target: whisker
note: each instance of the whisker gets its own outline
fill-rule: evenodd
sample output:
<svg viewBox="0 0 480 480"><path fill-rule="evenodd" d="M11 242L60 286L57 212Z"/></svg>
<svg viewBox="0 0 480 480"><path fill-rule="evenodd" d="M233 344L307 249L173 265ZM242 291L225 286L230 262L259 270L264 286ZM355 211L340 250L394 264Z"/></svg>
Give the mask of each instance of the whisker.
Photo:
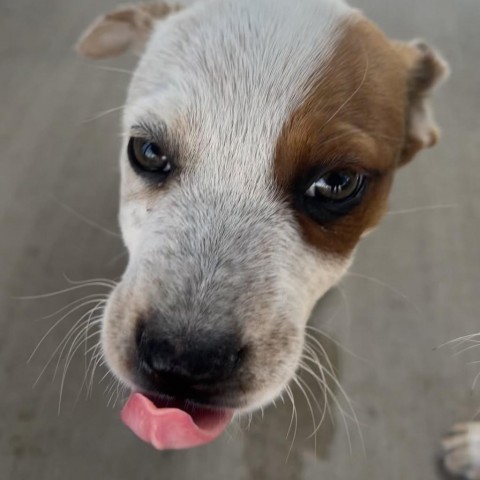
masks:
<svg viewBox="0 0 480 480"><path fill-rule="evenodd" d="M101 347L101 341L97 342L99 343L92 345L94 346L89 347L85 354L87 357L89 353L96 350L100 345ZM99 330L95 333L101 334L101 331ZM93 355L96 353L92 354ZM100 321L99 323L101 323Z"/></svg>
<svg viewBox="0 0 480 480"><path fill-rule="evenodd" d="M458 204L439 204L437 205L432 205L416 207L407 209L390 211L386 212L386 216L392 216L402 214L415 213L419 212L435 210L457 208L461 206Z"/></svg>
<svg viewBox="0 0 480 480"><path fill-rule="evenodd" d="M99 302L105 302L102 300L92 300L94 299L83 302L79 305L75 306L75 307L65 314L50 327L40 340L30 356L27 361L27 365L32 360L38 350L45 340L56 327L64 320L76 311L90 304L95 303L97 306ZM81 319L84 317L82 315Z"/></svg>
<svg viewBox="0 0 480 480"><path fill-rule="evenodd" d="M305 390L299 380L298 376L296 375L293 380L304 396L307 402L307 404L309 408L312 419L313 425L313 429L315 432L316 424L316 419L314 414L312 405L308 396ZM314 437L314 452L316 456L317 448L316 434Z"/></svg>
<svg viewBox="0 0 480 480"><path fill-rule="evenodd" d="M318 424L314 427L314 431L312 433L308 438L311 438L319 429L323 423L327 414L332 412L329 412L328 394L324 386L326 382L324 379L323 372L322 373L323 379L322 379L315 375L312 369L306 364L302 362L301 369L312 376L319 384L320 388L323 392L323 400L324 404L323 408L321 408L313 392L306 382L303 380L305 387L310 391L315 402L321 412L321 416ZM307 360L314 362L309 358Z"/></svg>
<svg viewBox="0 0 480 480"><path fill-rule="evenodd" d="M68 370L71 360L75 354L78 349L82 346L83 341L77 342L78 338L82 338L83 334L83 330L80 330L79 332L73 340L66 358L62 377L59 394L58 413L59 415L61 411L61 404L62 400L66 374ZM96 333L95 331L91 336L95 335Z"/></svg>
<svg viewBox="0 0 480 480"><path fill-rule="evenodd" d="M475 390L476 385L478 380L480 377L480 372L475 376L471 389L474 390Z"/></svg>
<svg viewBox="0 0 480 480"><path fill-rule="evenodd" d="M118 384L119 386L120 384L117 378L115 377L114 376L111 388L109 389L111 393L110 394L107 404L107 408L109 408L112 401L114 397L115 393L115 388L118 388Z"/></svg>
<svg viewBox="0 0 480 480"><path fill-rule="evenodd" d="M326 338L326 339L334 344L340 349L349 355L360 361L367 363L372 363L367 359L362 357L350 350L337 340L322 330L316 327L311 325L307 325L305 329L311 330L316 333ZM310 337L313 336L307 332L306 335Z"/></svg>
<svg viewBox="0 0 480 480"><path fill-rule="evenodd" d="M102 286L105 286L110 288L114 288L117 284L117 282L113 280L105 278L96 278L84 280L74 280L67 275L65 273L64 276L65 280L73 285L85 285L87 286L93 282L97 282L102 284Z"/></svg>
<svg viewBox="0 0 480 480"><path fill-rule="evenodd" d="M292 424L293 419L295 427L292 440L286 458L285 462L286 464L293 448L297 432L298 424L298 418L295 403L294 396L290 386L288 384L285 390L292 404L292 415L289 428L287 434L286 438L288 438Z"/></svg>
<svg viewBox="0 0 480 480"><path fill-rule="evenodd" d="M336 287L342 298L344 304L347 321L347 332L350 333L350 330L352 322L352 318L351 311L347 296L343 288L339 285L336 286Z"/></svg>
<svg viewBox="0 0 480 480"><path fill-rule="evenodd" d="M438 346L437 348L441 348L446 346L449 345L458 343L460 345L468 341L474 341L475 338L480 337L480 333L473 333L475 334L471 334L464 336L456 338L457 339L450 340Z"/></svg>
<svg viewBox="0 0 480 480"><path fill-rule="evenodd" d="M470 350L478 347L478 344L476 343L473 345L471 345L462 349L458 351L453 354L454 357L458 356Z"/></svg>
<svg viewBox="0 0 480 480"><path fill-rule="evenodd" d="M318 425L318 427L314 431L315 434L316 432L323 421L326 414L329 409L328 392L326 388L327 380L318 360L317 355L313 352L311 357L304 356L305 360L310 361L313 365L317 366L319 374L318 375L314 373L313 369L308 366L305 362L302 362L302 368L305 372L310 374L318 383L319 386L323 392L323 398L324 408L322 412L321 420Z"/></svg>
<svg viewBox="0 0 480 480"><path fill-rule="evenodd" d="M63 357L63 353L64 353L71 338L75 337L74 342L83 334L86 328L85 324L79 323L83 320L84 316L77 322L75 327L71 329L59 346L63 345L63 346L58 356L58 359L52 377L52 383L56 377ZM97 324L101 323L101 319L99 317L93 324Z"/></svg>
<svg viewBox="0 0 480 480"><path fill-rule="evenodd" d="M67 305L52 313L42 317L34 320L35 321L41 321L49 319L54 317L58 315L68 309L88 299L105 300L108 298L108 294L102 294L98 293L96 294L91 294L81 298L73 301Z"/></svg>
<svg viewBox="0 0 480 480"><path fill-rule="evenodd" d="M94 65L94 67L100 70L116 73L120 73L128 75L131 77L135 75L136 77L144 80L148 82L152 82L155 80L151 77L148 77L144 75L140 75L137 71L118 68L114 67L110 67L103 65Z"/></svg>
<svg viewBox="0 0 480 480"><path fill-rule="evenodd" d="M112 373L109 371L107 371L103 377L102 377L98 383L100 384L104 382L103 381Z"/></svg>
<svg viewBox="0 0 480 480"><path fill-rule="evenodd" d="M96 371L97 368L101 368L102 366L106 364L106 362L104 358L103 357L103 353L101 350L101 346L99 343L99 351L96 355L96 358L93 365L90 376L89 384L87 385L86 394L87 397L92 395L94 378ZM108 373L110 373L109 369L108 371L107 369Z"/></svg>
<svg viewBox="0 0 480 480"><path fill-rule="evenodd" d="M125 249L124 251L116 255L109 261L107 265L110 266L114 265L114 264L122 258L128 255L128 250Z"/></svg>
<svg viewBox="0 0 480 480"><path fill-rule="evenodd" d="M96 287L101 286L111 288L111 285L106 284L99 282L93 282L89 283L84 283L76 285L60 290L44 294L25 296L18 297L14 297L15 299L24 300L32 300L48 298L60 295L66 293L78 290L83 288Z"/></svg>
<svg viewBox="0 0 480 480"><path fill-rule="evenodd" d="M320 426L327 412L331 415L329 408L328 396L328 392L326 388L327 384L327 380L324 373L324 368L322 368L320 361L316 353L313 348L307 345L305 351L310 354L310 357L304 354L304 358L312 363L318 370L318 375L314 373L313 369L309 366L302 362L302 366L303 370L310 374L318 383L323 392L324 412L323 410L321 421L318 426Z"/></svg>
<svg viewBox="0 0 480 480"><path fill-rule="evenodd" d="M59 404L59 409L61 402L65 380L71 361L77 351L82 345L84 341L89 339L98 334L98 332L94 332L83 339L85 330L88 331L89 325L88 323L87 325L77 333L71 344L65 360L60 389ZM94 323L97 323L101 321L100 318ZM56 370L55 373L56 376Z"/></svg>
<svg viewBox="0 0 480 480"><path fill-rule="evenodd" d="M423 316L423 312L420 307L413 303L407 295L397 288L392 286L377 278L358 273L354 272L347 272L346 276L353 278L355 277L371 281L371 282L381 286L394 293L402 298L421 316Z"/></svg>
<svg viewBox="0 0 480 480"><path fill-rule="evenodd" d="M341 416L345 429L347 435L347 439L349 446L350 453L352 454L353 450L352 445L350 430L348 426L347 419L354 421L353 417L346 412L345 411L337 397L330 387L326 382L323 386L326 390L329 396L332 400L337 408ZM316 378L319 378L312 372L308 372Z"/></svg>
<svg viewBox="0 0 480 480"><path fill-rule="evenodd" d="M322 376L322 380L312 371L310 369L304 368L306 372L314 376L323 388L326 389L342 415L347 432L350 447L351 449L351 444L350 435L346 418L348 418L356 424L358 430L364 453L366 453L363 435L358 418L350 398L342 386L336 375L334 367L325 349L319 340L311 335L306 338L313 342L314 345L319 348L323 358L326 362L327 368L323 367L318 357L314 351L306 346L305 350L311 354L312 356L311 360L317 367ZM330 379L341 394L347 405L352 415L346 413L332 390L329 386L326 377L330 378Z"/></svg>
<svg viewBox="0 0 480 480"><path fill-rule="evenodd" d="M70 339L70 332L72 332L72 329L77 329L81 327L79 324L81 320L78 320L70 330L64 338L55 349L51 356L42 369L35 382L34 383L32 388L35 388L38 383L48 367L53 360L56 354L60 349L66 340L67 342L69 337Z"/></svg>
<svg viewBox="0 0 480 480"><path fill-rule="evenodd" d="M91 357L88 362L85 369L85 374L76 399L75 404L77 404L84 388L86 389L86 393L85 397L88 398L88 382L89 374L94 363L98 359L99 353L100 355L99 349L101 346L101 339L95 344L89 348L85 354L85 357L93 350ZM94 332L98 334L101 331Z"/></svg>
<svg viewBox="0 0 480 480"><path fill-rule="evenodd" d="M132 76L136 72L133 70L128 70L115 67L111 67L103 65L93 65L94 68L105 71L111 72L128 74L128 75Z"/></svg>
<svg viewBox="0 0 480 480"><path fill-rule="evenodd" d="M119 106L108 109L93 115L82 122L82 124L85 124L93 122L102 118L108 115L125 109L127 105L128 104L124 104Z"/></svg>
<svg viewBox="0 0 480 480"><path fill-rule="evenodd" d="M97 310L99 307L102 311L102 313L96 316L95 319L94 324L96 324L96 320L98 319L101 321L103 317L103 311L105 306L105 302L100 304L95 308L90 311L90 314L88 318L87 323L85 330L85 343L84 341L85 347L84 357L85 363L85 370L87 367L87 361L86 359L88 350L88 339L87 334L90 328L90 322L92 321L92 317L93 315Z"/></svg>
<svg viewBox="0 0 480 480"><path fill-rule="evenodd" d="M121 238L121 234L108 229L102 226L91 220L82 214L78 212L70 206L66 204L57 198L53 196L51 197L65 210L73 215L78 219L90 226L109 235L111 235L117 238Z"/></svg>

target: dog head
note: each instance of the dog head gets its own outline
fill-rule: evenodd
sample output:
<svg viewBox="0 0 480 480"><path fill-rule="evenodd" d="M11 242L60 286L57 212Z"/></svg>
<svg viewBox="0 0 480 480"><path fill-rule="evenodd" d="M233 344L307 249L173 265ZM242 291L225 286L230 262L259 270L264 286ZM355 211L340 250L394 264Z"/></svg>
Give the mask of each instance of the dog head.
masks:
<svg viewBox="0 0 480 480"><path fill-rule="evenodd" d="M180 397L201 404L250 410L270 402L283 390L296 371L302 353L306 323L316 301L345 274L360 237L376 226L385 210L395 170L409 161L420 149L434 145L439 137L428 99L433 88L446 76L447 68L440 56L423 42L392 42L359 12L336 0L269 1L265 0L205 0L182 10L160 5L127 6L98 19L79 41L78 50L84 55L97 58L112 56L133 49L142 53L129 90L123 121L124 139L121 156L121 228L130 256L124 276L110 297L103 319L103 347L108 364L118 377L133 388L154 395Z"/></svg>

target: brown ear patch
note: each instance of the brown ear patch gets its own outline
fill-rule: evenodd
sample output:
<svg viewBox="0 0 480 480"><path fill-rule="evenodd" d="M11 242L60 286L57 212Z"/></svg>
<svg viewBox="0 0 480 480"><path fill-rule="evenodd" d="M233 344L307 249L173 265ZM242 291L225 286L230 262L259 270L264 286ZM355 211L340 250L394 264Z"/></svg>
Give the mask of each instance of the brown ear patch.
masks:
<svg viewBox="0 0 480 480"><path fill-rule="evenodd" d="M121 7L111 13L98 17L84 33L76 45L77 52L85 57L97 59L117 56L131 50L141 50L150 36L154 21L170 14L178 9L163 3L155 4L141 4Z"/></svg>

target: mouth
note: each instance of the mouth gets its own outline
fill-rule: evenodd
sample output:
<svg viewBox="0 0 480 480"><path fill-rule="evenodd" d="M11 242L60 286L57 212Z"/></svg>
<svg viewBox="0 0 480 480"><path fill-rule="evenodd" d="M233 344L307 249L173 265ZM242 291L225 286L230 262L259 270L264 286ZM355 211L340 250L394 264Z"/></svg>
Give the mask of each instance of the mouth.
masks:
<svg viewBox="0 0 480 480"><path fill-rule="evenodd" d="M135 391L130 397L121 412L122 421L141 439L159 450L180 449L190 448L210 443L223 433L230 423L236 410L226 408L208 407L185 400L148 396Z"/></svg>

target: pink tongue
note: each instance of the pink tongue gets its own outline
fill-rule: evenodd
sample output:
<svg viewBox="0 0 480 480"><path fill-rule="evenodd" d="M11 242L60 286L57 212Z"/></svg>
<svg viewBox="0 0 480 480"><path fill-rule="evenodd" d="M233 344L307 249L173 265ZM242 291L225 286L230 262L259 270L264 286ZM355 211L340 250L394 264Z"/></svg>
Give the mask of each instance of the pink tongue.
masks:
<svg viewBox="0 0 480 480"><path fill-rule="evenodd" d="M121 413L121 417L124 423L141 439L159 450L172 449L185 449L209 443L219 436L227 427L233 416L233 410L214 410L198 407L192 407L189 413L182 409L169 407L163 408L157 407L150 399L139 393L135 393L130 396Z"/></svg>

